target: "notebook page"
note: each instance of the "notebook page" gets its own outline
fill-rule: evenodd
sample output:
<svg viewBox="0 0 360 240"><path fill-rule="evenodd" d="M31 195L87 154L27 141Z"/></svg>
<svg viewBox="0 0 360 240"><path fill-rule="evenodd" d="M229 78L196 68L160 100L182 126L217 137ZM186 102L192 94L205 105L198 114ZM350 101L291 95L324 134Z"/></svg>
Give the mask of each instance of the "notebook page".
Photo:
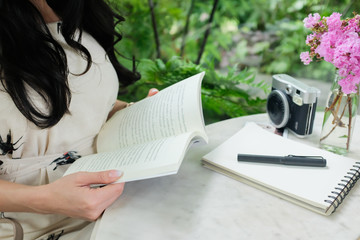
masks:
<svg viewBox="0 0 360 240"><path fill-rule="evenodd" d="M263 129L254 123L248 123L246 126L214 150L203 157L203 159L236 173L240 176L251 180L257 183L318 207L325 208L331 204L324 202L338 185L347 173L350 168L355 164L356 160L337 155L318 148L305 145L282 137L269 132ZM289 155L322 156L327 160L327 167L323 168L315 167L290 166L259 163L237 162L237 153L249 154L282 156Z"/></svg>

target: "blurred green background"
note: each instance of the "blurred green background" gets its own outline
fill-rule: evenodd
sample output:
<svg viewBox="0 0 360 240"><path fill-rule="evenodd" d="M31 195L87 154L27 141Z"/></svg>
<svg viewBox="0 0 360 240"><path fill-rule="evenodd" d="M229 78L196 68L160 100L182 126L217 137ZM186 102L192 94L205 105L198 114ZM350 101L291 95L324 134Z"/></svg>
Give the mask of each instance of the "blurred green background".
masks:
<svg viewBox="0 0 360 240"><path fill-rule="evenodd" d="M310 33L303 25L303 19L311 13L318 13L322 16L330 16L332 12L338 12L343 14L343 18L352 17L354 12L359 12L360 6L360 1L350 0L299 0L293 1L283 0L163 0L109 0L113 7L126 21L118 25L118 30L124 38L116 45L119 60L126 66L132 70L134 58L136 69L143 75L140 80L125 91L121 91L120 99L127 101L137 101L145 96L149 88L154 87L162 89L174 83L199 72L206 71L202 87L202 98L205 122L210 123L229 118L258 113L265 112L266 96L270 92L271 82L261 79L278 73L285 73L298 78L306 78L324 82L333 80L334 67L326 62L316 62L306 66L301 63L299 57L300 53L309 49L305 44L306 36Z"/></svg>

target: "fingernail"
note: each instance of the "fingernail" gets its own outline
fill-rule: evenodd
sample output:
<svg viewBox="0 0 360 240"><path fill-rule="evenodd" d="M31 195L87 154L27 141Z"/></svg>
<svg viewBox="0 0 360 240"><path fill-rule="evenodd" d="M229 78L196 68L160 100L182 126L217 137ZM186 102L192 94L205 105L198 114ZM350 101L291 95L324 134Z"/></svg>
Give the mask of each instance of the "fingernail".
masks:
<svg viewBox="0 0 360 240"><path fill-rule="evenodd" d="M113 170L109 171L109 177L112 178L121 177L123 174L123 172L119 170Z"/></svg>
<svg viewBox="0 0 360 240"><path fill-rule="evenodd" d="M149 94L154 94L158 92L159 90L155 88L153 88L149 90Z"/></svg>

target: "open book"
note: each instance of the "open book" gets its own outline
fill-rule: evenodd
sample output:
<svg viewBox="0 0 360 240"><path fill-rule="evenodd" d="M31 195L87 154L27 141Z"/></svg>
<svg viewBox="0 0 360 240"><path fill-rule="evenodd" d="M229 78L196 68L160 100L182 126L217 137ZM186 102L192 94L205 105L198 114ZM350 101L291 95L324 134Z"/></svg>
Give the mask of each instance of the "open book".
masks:
<svg viewBox="0 0 360 240"><path fill-rule="evenodd" d="M204 156L202 160L204 166L272 194L324 215L328 215L335 211L335 210L350 191L360 176L360 161L342 156L314 147L309 146L277 135L263 129L255 123L247 123L245 127L212 151ZM238 153L245 154L284 156L288 155L317 156L323 156L327 161L327 167L308 167L270 164L266 163L238 162L237 157Z"/></svg>
<svg viewBox="0 0 360 240"><path fill-rule="evenodd" d="M123 171L124 175L118 182L125 182L173 174L177 173L186 152L189 147L193 143L208 141L205 131L201 100L201 82L205 73L203 72L181 81L161 91L152 97L146 98L129 107L118 112L104 125L99 134L97 140L97 154L89 155L81 158L74 162L65 173L65 175L80 171L87 171L91 172L115 169Z"/></svg>

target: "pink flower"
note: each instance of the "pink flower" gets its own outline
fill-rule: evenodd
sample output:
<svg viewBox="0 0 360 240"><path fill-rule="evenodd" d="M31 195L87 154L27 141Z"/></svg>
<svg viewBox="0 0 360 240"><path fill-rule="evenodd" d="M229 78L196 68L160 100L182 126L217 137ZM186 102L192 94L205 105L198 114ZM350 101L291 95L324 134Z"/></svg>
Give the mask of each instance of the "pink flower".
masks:
<svg viewBox="0 0 360 240"><path fill-rule="evenodd" d="M357 64L354 64L352 67L352 73L355 75L353 76L358 76L360 79L360 58L357 58Z"/></svg>
<svg viewBox="0 0 360 240"><path fill-rule="evenodd" d="M334 59L334 47L336 43L336 37L331 34L327 32L323 34L323 35L321 38L321 42L317 47L315 50L315 53L319 54L320 57L324 58L325 61L330 62Z"/></svg>
<svg viewBox="0 0 360 240"><path fill-rule="evenodd" d="M348 76L342 79L338 82L341 87L343 92L346 94L355 93L357 89L357 87L355 83L353 82L356 80L353 75L348 75Z"/></svg>
<svg viewBox="0 0 360 240"><path fill-rule="evenodd" d="M345 67L341 68L339 68L338 73L340 77L347 76L349 74L349 70Z"/></svg>
<svg viewBox="0 0 360 240"><path fill-rule="evenodd" d="M300 54L300 58L302 62L306 65L308 65L312 60L310 56L309 52L303 52Z"/></svg>
<svg viewBox="0 0 360 240"><path fill-rule="evenodd" d="M317 13L313 14L315 15L309 14L308 17L303 20L304 24L305 27L308 28L313 28L315 24L317 24L321 18L321 16Z"/></svg>
<svg viewBox="0 0 360 240"><path fill-rule="evenodd" d="M353 81L353 83L356 84L354 85L358 87L360 83L360 75L355 75Z"/></svg>
<svg viewBox="0 0 360 240"><path fill-rule="evenodd" d="M347 25L343 28L344 32L360 32L360 24L359 26L360 19L360 15L355 16L357 17L348 20Z"/></svg>
<svg viewBox="0 0 360 240"><path fill-rule="evenodd" d="M342 22L340 18L342 14L335 12L331 14L331 16L326 18L328 27L328 30L331 31L338 29L342 26Z"/></svg>
<svg viewBox="0 0 360 240"><path fill-rule="evenodd" d="M314 15L310 14L307 18L304 19L305 27L310 28L314 32L306 37L306 43L310 48L310 52L304 52L300 54L300 59L306 66L311 62L313 57L317 57L333 64L338 70L339 74L342 79L338 82L342 88L343 92L347 94L356 92L360 81L360 15L356 15L350 19L341 20L341 14L335 12L329 17L325 17L321 20L320 14L315 13Z"/></svg>
<svg viewBox="0 0 360 240"><path fill-rule="evenodd" d="M312 41L318 37L317 34L310 34L307 36L306 43L306 44L310 44Z"/></svg>

